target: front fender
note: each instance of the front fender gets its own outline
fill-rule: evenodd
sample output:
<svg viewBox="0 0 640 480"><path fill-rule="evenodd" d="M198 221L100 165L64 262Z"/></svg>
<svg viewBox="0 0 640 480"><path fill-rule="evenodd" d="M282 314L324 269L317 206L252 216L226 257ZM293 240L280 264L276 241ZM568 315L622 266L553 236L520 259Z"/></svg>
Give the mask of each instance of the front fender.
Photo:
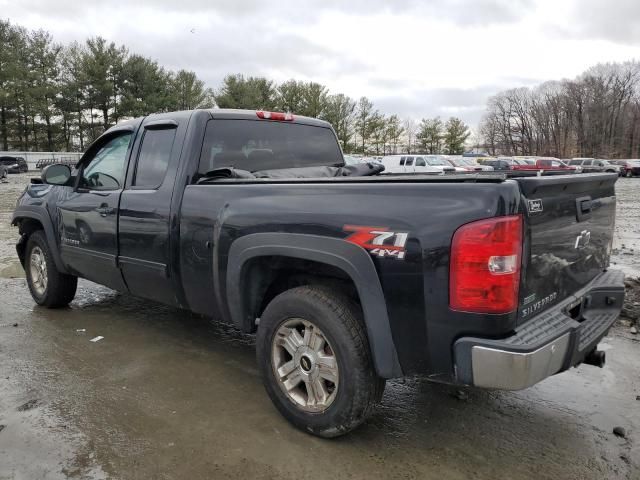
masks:
<svg viewBox="0 0 640 480"><path fill-rule="evenodd" d="M351 278L356 287L362 307L369 341L376 371L381 378L393 378L402 376L402 372L393 340L384 296L374 264L370 256L365 250L358 246L340 239L313 235L282 233L258 233L245 236L237 240L231 245L227 267L226 288L228 305L233 322L242 329L249 330L252 319L248 318L243 301L242 286L245 265L252 259L263 256L281 256L309 260L330 265L340 269Z"/></svg>
<svg viewBox="0 0 640 480"><path fill-rule="evenodd" d="M60 255L60 251L57 244L55 231L52 220L45 210L43 212L43 207L39 206L22 205L15 208L12 218L11 224L16 225L23 219L30 219L39 222L43 227L49 248L57 269L62 273L68 273L63 263Z"/></svg>

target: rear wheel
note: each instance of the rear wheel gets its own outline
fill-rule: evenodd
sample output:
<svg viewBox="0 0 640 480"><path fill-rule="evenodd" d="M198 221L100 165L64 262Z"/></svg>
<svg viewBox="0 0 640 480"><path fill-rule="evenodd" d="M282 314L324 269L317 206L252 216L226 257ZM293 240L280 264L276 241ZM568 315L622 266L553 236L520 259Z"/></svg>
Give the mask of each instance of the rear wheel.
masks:
<svg viewBox="0 0 640 480"><path fill-rule="evenodd" d="M29 290L35 302L40 305L53 308L66 306L73 300L77 286L77 277L59 272L55 264L43 231L39 230L31 234L27 243L25 262L25 269Z"/></svg>
<svg viewBox="0 0 640 480"><path fill-rule="evenodd" d="M257 356L266 390L277 408L292 424L303 430L322 437L334 437L347 433L361 424L381 397L384 387L384 380L379 378L374 370L365 329L360 316L360 311L352 301L333 290L325 287L303 286L286 291L278 296L268 305L261 318L257 336Z"/></svg>

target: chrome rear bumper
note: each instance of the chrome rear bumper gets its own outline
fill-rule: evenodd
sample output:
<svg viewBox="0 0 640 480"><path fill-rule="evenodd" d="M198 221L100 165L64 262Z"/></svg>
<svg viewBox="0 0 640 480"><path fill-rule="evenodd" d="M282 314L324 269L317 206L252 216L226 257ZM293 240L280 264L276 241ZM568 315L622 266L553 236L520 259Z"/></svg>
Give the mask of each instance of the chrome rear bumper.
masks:
<svg viewBox="0 0 640 480"><path fill-rule="evenodd" d="M586 287L576 294L540 314L516 329L512 336L498 340L469 337L463 337L453 345L456 365L456 376L459 382L480 387L510 390L519 390L531 386L548 377L581 363L605 335L620 313L624 298L624 276L621 271L609 270L595 279ZM581 305L579 316L574 319L569 316L568 309Z"/></svg>

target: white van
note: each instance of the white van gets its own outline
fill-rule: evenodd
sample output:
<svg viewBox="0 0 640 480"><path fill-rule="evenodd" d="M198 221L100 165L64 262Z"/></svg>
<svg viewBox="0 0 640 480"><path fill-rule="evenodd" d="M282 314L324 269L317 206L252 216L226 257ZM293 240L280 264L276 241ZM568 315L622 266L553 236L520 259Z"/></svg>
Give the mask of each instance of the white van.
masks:
<svg viewBox="0 0 640 480"><path fill-rule="evenodd" d="M404 155L393 155L385 156L381 159L381 163L386 167L384 173L414 173L443 174L446 172L454 172L455 169L449 165L431 165L428 157L434 157L429 155L410 154Z"/></svg>

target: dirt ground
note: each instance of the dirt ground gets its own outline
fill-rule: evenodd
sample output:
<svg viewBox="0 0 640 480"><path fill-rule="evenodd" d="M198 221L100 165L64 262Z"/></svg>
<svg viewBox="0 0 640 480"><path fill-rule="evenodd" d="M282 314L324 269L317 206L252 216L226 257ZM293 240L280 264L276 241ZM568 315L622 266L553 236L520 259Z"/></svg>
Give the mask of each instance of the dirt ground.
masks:
<svg viewBox="0 0 640 480"><path fill-rule="evenodd" d="M253 338L187 313L117 293L83 280L71 308L54 311L36 307L29 295L14 249L17 231L9 226L11 211L27 180L27 175L11 175L9 184L0 184L0 479L194 479L207 478L306 479L381 478L416 479L640 479L640 335L631 333L640 308L640 258L640 179L621 179L618 184L618 215L613 262L628 273L629 295L624 317L601 344L609 360L604 370L582 365L522 392L502 392L455 388L431 383L419 378L388 382L382 404L368 423L352 434L336 440L321 440L295 430L277 413L264 392L254 363ZM625 437L614 436L613 427L624 427ZM93 343L89 340L100 335L103 340Z"/></svg>

